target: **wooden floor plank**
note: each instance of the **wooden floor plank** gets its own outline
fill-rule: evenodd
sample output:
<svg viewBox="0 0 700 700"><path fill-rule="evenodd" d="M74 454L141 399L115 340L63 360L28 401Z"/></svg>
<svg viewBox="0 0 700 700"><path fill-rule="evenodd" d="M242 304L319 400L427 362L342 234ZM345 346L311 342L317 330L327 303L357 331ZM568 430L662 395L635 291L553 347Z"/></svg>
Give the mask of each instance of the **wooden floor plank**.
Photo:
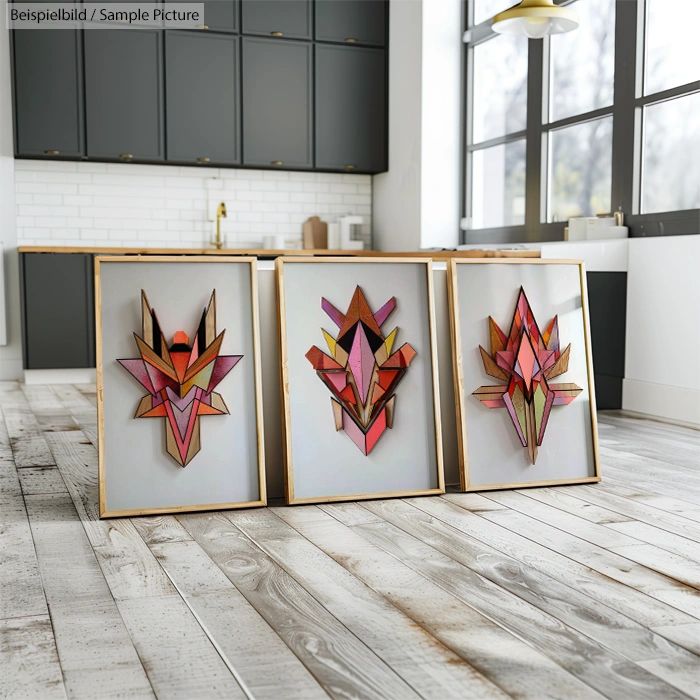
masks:
<svg viewBox="0 0 700 700"><path fill-rule="evenodd" d="M55 462L38 423L26 399L22 393L18 384L14 383L2 382L0 386L0 406L3 412L16 467L54 466Z"/></svg>
<svg viewBox="0 0 700 700"><path fill-rule="evenodd" d="M677 515L700 523L700 507L679 499L659 494L643 489L638 486L631 486L611 478L606 475L605 479L596 485L596 489L622 497L637 503L647 505L657 510Z"/></svg>
<svg viewBox="0 0 700 700"><path fill-rule="evenodd" d="M615 652L608 650L509 592L423 541L424 532L407 533L401 526L409 526L413 532L416 521L410 517L410 525L402 514L403 509L411 507L402 502L377 501L367 503L365 507L386 517L387 522L356 526L355 530L458 598L518 636L527 639L566 670L607 697L649 699L685 697L679 691Z"/></svg>
<svg viewBox="0 0 700 700"><path fill-rule="evenodd" d="M58 469L55 467L26 467L18 470L18 474L23 494L28 495L33 495L45 493L66 493L67 489Z"/></svg>
<svg viewBox="0 0 700 700"><path fill-rule="evenodd" d="M482 514L483 517L588 567L612 579L625 584L700 620L700 597L697 590L645 567L621 556L585 541L577 537L513 510L503 510Z"/></svg>
<svg viewBox="0 0 700 700"><path fill-rule="evenodd" d="M328 696L304 665L195 541L155 543L152 548L159 561L209 636L215 641L223 657L255 698L288 698L292 700L320 700Z"/></svg>
<svg viewBox="0 0 700 700"><path fill-rule="evenodd" d="M414 698L419 697L411 687L379 659L288 574L278 566L237 529L225 516L218 514L195 514L177 516L188 531L238 589L310 670L330 696L340 698Z"/></svg>
<svg viewBox="0 0 700 700"><path fill-rule="evenodd" d="M129 634L119 613L70 498L65 494L46 494L25 497L46 596L50 608L58 653L68 697L94 699L97 687L102 698L123 697L153 697L152 689Z"/></svg>
<svg viewBox="0 0 700 700"><path fill-rule="evenodd" d="M158 597L125 599L118 601L117 605L148 675L154 691L159 700L189 700L195 698L243 700L247 697L179 594Z"/></svg>
<svg viewBox="0 0 700 700"><path fill-rule="evenodd" d="M99 519L97 475L97 452L80 430L66 433L54 433L46 436L48 441L86 533L115 599L136 598L146 596L161 596L175 593L174 588L133 524L129 519Z"/></svg>
<svg viewBox="0 0 700 700"><path fill-rule="evenodd" d="M678 434L668 430L659 429L648 432L640 429L641 425L632 422L623 425L617 424L602 423L599 432L600 444L605 447L666 463L674 467L682 467L696 470L700 457L700 435L696 435L696 441L678 440Z"/></svg>
<svg viewBox="0 0 700 700"><path fill-rule="evenodd" d="M566 488L566 493L592 504L598 505L626 516L633 520L640 521L692 540L700 544L700 525L674 513L664 512L654 507L641 502L614 494L606 490L582 485L574 485Z"/></svg>
<svg viewBox="0 0 700 700"><path fill-rule="evenodd" d="M0 621L0 697L8 700L22 698L41 700L66 700L66 694L49 615L40 615Z"/></svg>
<svg viewBox="0 0 700 700"><path fill-rule="evenodd" d="M438 516L454 527L460 529L529 566L572 587L648 628L693 624L697 619L678 609L580 563L559 552L524 536L518 530L505 528L500 523L478 516L494 510L479 505L478 499L499 506L497 510L507 513L508 509L478 494L447 494L442 498L451 504L469 511L474 517L454 518L450 511L442 510Z"/></svg>
<svg viewBox="0 0 700 700"><path fill-rule="evenodd" d="M147 545L163 544L164 543L189 541L193 539L175 517L169 515L161 516L157 515L155 516L145 516L132 518L131 522Z"/></svg>
<svg viewBox="0 0 700 700"><path fill-rule="evenodd" d="M17 472L14 463L5 424L0 413L0 619L20 617L46 615L48 612L28 518Z"/></svg>
<svg viewBox="0 0 700 700"><path fill-rule="evenodd" d="M95 405L82 393L77 389L75 385L65 384L63 385L54 385L53 388L60 402L68 412L72 414L77 413L81 413L94 411Z"/></svg>
<svg viewBox="0 0 700 700"><path fill-rule="evenodd" d="M412 506L395 502L372 504L371 509L375 512L389 513L390 521L407 531L411 531L420 539L470 569L564 623L571 630L577 630L610 651L614 651L630 661L638 663L665 658L668 663L655 665L656 674L673 685L680 676L700 678L700 658L650 631L645 627L555 580L538 575L510 557L504 557L488 546L465 533L460 525L468 516L441 499L411 499ZM416 509L420 505L423 512L434 516L449 513L455 529L438 519L427 519ZM687 693L688 682L683 681L682 690Z"/></svg>
<svg viewBox="0 0 700 700"><path fill-rule="evenodd" d="M471 666L425 631L379 594L367 586L270 511L265 510L228 513L228 518L245 534L283 568L347 628L399 675L407 681L421 697L439 699L447 697L480 698L508 698L502 692Z"/></svg>
<svg viewBox="0 0 700 700"><path fill-rule="evenodd" d="M36 417L40 416L64 415L69 414L69 412L51 387L46 385L33 385L21 384L20 389L26 400L28 405Z"/></svg>
<svg viewBox="0 0 700 700"><path fill-rule="evenodd" d="M609 473L614 478L633 484L638 484L646 488L651 488L657 492L680 498L696 505L700 504L700 473L696 470L673 466L666 463L626 452L600 447L600 453L604 471Z"/></svg>
<svg viewBox="0 0 700 700"><path fill-rule="evenodd" d="M451 649L513 698L540 700L544 699L601 697L595 691L570 674L546 656L380 548L371 543L354 530L331 518L337 505L323 507L324 513L315 507L285 508L275 509L275 513L358 578L380 594L446 646ZM342 518L348 515L344 508L337 508ZM359 525L363 523L353 516L352 521ZM384 523L381 518L369 522ZM451 694L437 697L455 697Z"/></svg>
<svg viewBox="0 0 700 700"><path fill-rule="evenodd" d="M623 556L633 561L695 588L700 588L700 565L692 561L666 551L653 545L646 544L615 529L597 524L547 503L548 497L535 492L531 493L511 491L490 493L489 498L520 512L569 533L575 533L577 537Z"/></svg>

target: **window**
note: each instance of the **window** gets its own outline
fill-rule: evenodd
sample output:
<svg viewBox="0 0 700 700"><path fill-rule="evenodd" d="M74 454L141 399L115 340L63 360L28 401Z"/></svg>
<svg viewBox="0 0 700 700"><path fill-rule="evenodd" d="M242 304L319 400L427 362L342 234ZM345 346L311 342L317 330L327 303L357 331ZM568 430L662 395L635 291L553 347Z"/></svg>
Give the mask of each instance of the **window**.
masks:
<svg viewBox="0 0 700 700"><path fill-rule="evenodd" d="M468 14L471 18L467 56L465 218L466 242L489 242L562 239L568 218L623 212L632 234L699 232L700 215L700 42L693 34L700 21L700 0L554 0L572 6L580 16L580 27L573 32L537 40L495 34L490 26L493 15L515 4L515 0L468 0Z"/></svg>
<svg viewBox="0 0 700 700"><path fill-rule="evenodd" d="M525 132L527 116L527 85L528 63L527 52L522 52L522 44L517 37L499 36L476 47L473 52L474 72L473 84L474 104L470 151L472 181L471 202L474 228L489 228L525 224ZM496 5L495 1L483 4Z"/></svg>

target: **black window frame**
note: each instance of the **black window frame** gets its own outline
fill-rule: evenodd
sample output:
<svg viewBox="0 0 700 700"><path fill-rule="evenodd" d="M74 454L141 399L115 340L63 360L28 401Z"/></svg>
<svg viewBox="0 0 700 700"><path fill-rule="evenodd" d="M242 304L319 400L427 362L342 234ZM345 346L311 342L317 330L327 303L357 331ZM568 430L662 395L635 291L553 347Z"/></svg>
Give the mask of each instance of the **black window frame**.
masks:
<svg viewBox="0 0 700 700"><path fill-rule="evenodd" d="M640 214L642 181L643 107L700 92L700 80L645 96L643 90L647 10L647 0L615 0L614 88L612 105L550 122L547 110L549 79L549 39L528 40L527 129L476 144L472 144L474 67L473 48L498 35L491 28L492 18L472 27L475 0L465 0L464 83L462 222L460 242L464 244L531 243L564 240L565 222L547 223L547 149L549 131L611 115L613 120L612 141L611 211L623 211L630 237L700 234L700 209ZM518 140L526 138L525 224L484 229L468 228L471 218L471 156L477 150ZM559 5L575 5L578 0L554 0Z"/></svg>

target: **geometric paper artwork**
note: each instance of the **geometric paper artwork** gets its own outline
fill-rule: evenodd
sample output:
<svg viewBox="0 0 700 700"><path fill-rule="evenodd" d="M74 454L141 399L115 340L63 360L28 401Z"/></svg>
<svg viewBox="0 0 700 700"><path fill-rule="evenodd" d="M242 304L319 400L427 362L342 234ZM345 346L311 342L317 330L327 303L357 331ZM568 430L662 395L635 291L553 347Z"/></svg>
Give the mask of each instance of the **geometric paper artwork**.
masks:
<svg viewBox="0 0 700 700"><path fill-rule="evenodd" d="M229 413L223 398L213 390L241 359L242 355L219 355L225 330L216 336L215 289L212 293L208 306L203 312L192 346L184 331L176 331L169 347L155 313L142 289L142 335L134 334L140 358L117 360L149 393L141 399L135 413L135 418L161 417L166 419L166 451L184 468L201 449L200 420L201 415L224 415Z"/></svg>
<svg viewBox="0 0 700 700"><path fill-rule="evenodd" d="M521 442L527 449L530 462L535 465L538 452L543 440L552 406L570 404L583 389L572 383L548 383L552 379L568 371L571 344L561 353L557 315L550 323L545 332L541 334L523 288L521 286L509 334L505 335L493 319L489 316L490 353L480 346L479 348L486 373L506 383L494 386L482 386L472 394L489 408L506 408Z"/></svg>
<svg viewBox="0 0 700 700"><path fill-rule="evenodd" d="M394 296L376 312L372 312L361 289L357 286L345 315L323 297L320 305L339 330L337 338L321 328L329 354L314 346L305 355L332 394L331 402L336 430L345 432L365 456L369 454L387 428L393 427L396 398L395 391L417 352L407 343L393 352L398 328L385 337L380 328L397 306Z"/></svg>

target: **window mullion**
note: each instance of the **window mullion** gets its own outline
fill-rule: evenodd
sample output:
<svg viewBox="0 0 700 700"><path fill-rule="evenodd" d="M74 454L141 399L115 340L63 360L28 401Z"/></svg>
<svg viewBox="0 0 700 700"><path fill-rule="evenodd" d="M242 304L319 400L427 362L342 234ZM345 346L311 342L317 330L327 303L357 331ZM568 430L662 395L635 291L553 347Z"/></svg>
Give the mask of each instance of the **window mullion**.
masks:
<svg viewBox="0 0 700 700"><path fill-rule="evenodd" d="M615 36L615 54L612 159L612 182L611 205L613 211L621 210L628 215L637 213L641 154L641 115L635 104L637 93L641 88L643 29L642 17L644 0L617 0L616 5Z"/></svg>
<svg viewBox="0 0 700 700"><path fill-rule="evenodd" d="M543 82L546 78L544 70L544 40L528 40L527 120L526 125L526 191L525 224L527 241L536 242L540 240L540 231L542 218L541 205L543 180L542 175L543 160L542 155L542 138Z"/></svg>

